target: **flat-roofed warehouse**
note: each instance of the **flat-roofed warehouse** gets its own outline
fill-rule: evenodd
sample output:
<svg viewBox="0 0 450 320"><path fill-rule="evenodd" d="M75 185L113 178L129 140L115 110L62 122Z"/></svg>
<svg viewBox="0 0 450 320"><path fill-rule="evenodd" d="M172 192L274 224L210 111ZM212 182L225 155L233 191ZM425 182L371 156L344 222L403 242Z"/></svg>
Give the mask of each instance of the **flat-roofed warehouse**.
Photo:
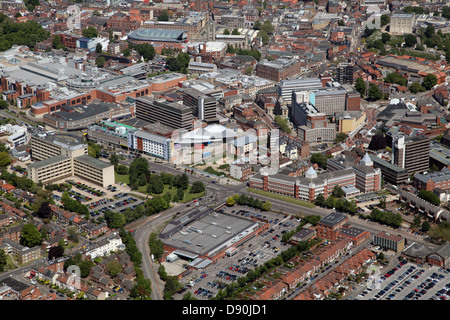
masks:
<svg viewBox="0 0 450 320"><path fill-rule="evenodd" d="M200 205L169 223L160 235L165 250L187 260L194 260L191 264L192 267L204 266L208 263L214 263L219 259L224 257L235 248L237 248L247 241L268 229L268 223L255 220L249 220L235 216L216 212L209 208Z"/></svg>

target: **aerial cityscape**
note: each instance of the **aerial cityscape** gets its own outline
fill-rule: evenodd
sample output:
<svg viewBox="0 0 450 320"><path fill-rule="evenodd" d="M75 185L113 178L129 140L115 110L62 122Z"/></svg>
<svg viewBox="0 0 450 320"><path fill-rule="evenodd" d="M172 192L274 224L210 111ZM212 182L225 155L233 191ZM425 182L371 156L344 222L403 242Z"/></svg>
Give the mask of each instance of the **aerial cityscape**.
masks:
<svg viewBox="0 0 450 320"><path fill-rule="evenodd" d="M264 315L267 311L261 301L364 300L448 300L450 293L450 110L448 103L450 70L450 3L438 1L382 0L241 0L212 1L156 0L0 0L0 300L66 301L71 300L243 301L253 306L229 305L226 310L198 309L193 303L179 315Z"/></svg>

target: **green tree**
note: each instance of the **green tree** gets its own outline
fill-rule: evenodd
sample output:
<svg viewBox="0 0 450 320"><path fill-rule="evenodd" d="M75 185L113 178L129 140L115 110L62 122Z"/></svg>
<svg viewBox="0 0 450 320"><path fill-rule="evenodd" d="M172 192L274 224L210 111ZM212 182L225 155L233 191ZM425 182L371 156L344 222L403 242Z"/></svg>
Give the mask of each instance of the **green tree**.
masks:
<svg viewBox="0 0 450 320"><path fill-rule="evenodd" d="M359 92L361 96L364 96L365 94L366 86L366 82L361 78L357 78L355 82L355 89Z"/></svg>
<svg viewBox="0 0 450 320"><path fill-rule="evenodd" d="M161 12L161 13L158 17L158 21L169 21L170 17L169 11L167 9L163 9Z"/></svg>
<svg viewBox="0 0 450 320"><path fill-rule="evenodd" d="M84 37L91 38L96 38L98 35L98 31L95 27L91 26L88 26L88 27L82 30L82 34Z"/></svg>
<svg viewBox="0 0 450 320"><path fill-rule="evenodd" d="M182 300L186 301L187 300L197 300L197 299L191 292L187 292L183 295Z"/></svg>
<svg viewBox="0 0 450 320"><path fill-rule="evenodd" d="M102 45L101 43L97 43L96 47L95 52L99 54L102 53L103 49Z"/></svg>
<svg viewBox="0 0 450 320"><path fill-rule="evenodd" d="M38 217L42 219L51 219L52 214L52 210L48 201L45 201L44 203L43 201L37 213Z"/></svg>
<svg viewBox="0 0 450 320"><path fill-rule="evenodd" d="M325 203L325 198L323 194L321 193L318 195L317 196L315 200L315 204L319 206L323 206Z"/></svg>
<svg viewBox="0 0 450 320"><path fill-rule="evenodd" d="M6 167L12 163L12 161L8 152L2 151L0 153L0 167Z"/></svg>
<svg viewBox="0 0 450 320"><path fill-rule="evenodd" d="M337 134L335 140L333 141L337 144L340 143L344 141L348 138L348 134L344 133L345 132L341 132Z"/></svg>
<svg viewBox="0 0 450 320"><path fill-rule="evenodd" d="M258 32L258 36L261 37L261 40L264 45L268 43L269 43L270 39L270 37L266 30L261 30Z"/></svg>
<svg viewBox="0 0 450 320"><path fill-rule="evenodd" d="M190 55L186 52L181 52L177 55L177 59L179 62L182 70L183 67L186 68L189 66L190 60Z"/></svg>
<svg viewBox="0 0 450 320"><path fill-rule="evenodd" d="M179 202L183 201L184 197L184 189L180 187L178 189L177 187L176 199L177 197L178 201L181 201Z"/></svg>
<svg viewBox="0 0 450 320"><path fill-rule="evenodd" d="M389 22L390 24L390 16L386 14L382 14L384 15L381 15L380 24L381 22L381 27L382 27L388 24Z"/></svg>
<svg viewBox="0 0 450 320"><path fill-rule="evenodd" d="M161 264L158 269L158 275L160 276L161 280L166 281L168 277L168 275L165 269L164 265Z"/></svg>
<svg viewBox="0 0 450 320"><path fill-rule="evenodd" d="M223 33L223 35L230 35L230 32L228 28L226 28Z"/></svg>
<svg viewBox="0 0 450 320"><path fill-rule="evenodd" d="M421 229L423 232L428 232L431 228L431 226L429 222L428 221L424 221L422 224Z"/></svg>
<svg viewBox="0 0 450 320"><path fill-rule="evenodd" d="M379 150L386 148L387 145L385 137L384 138L383 134L378 133L373 136L369 144L368 149L376 151Z"/></svg>
<svg viewBox="0 0 450 320"><path fill-rule="evenodd" d="M288 120L279 115L276 115L274 120L276 124L280 127L280 129L288 134L291 134L292 130L289 126L288 124Z"/></svg>
<svg viewBox="0 0 450 320"><path fill-rule="evenodd" d="M380 99L383 98L383 94L377 84L371 83L369 87L368 95L368 99L372 101L375 101Z"/></svg>
<svg viewBox="0 0 450 320"><path fill-rule="evenodd" d="M240 35L240 33L238 29L239 28L234 28L231 33L231 35Z"/></svg>
<svg viewBox="0 0 450 320"><path fill-rule="evenodd" d="M116 153L112 153L110 156L110 164L114 165L115 167L118 166L119 162L119 158L117 154Z"/></svg>
<svg viewBox="0 0 450 320"><path fill-rule="evenodd" d="M130 292L130 297L136 300L150 300L151 296L152 289L151 288L151 281L142 277L138 277L136 281L134 286Z"/></svg>
<svg viewBox="0 0 450 320"><path fill-rule="evenodd" d="M235 201L233 197L231 196L226 199L226 203L228 206L232 206L235 205Z"/></svg>
<svg viewBox="0 0 450 320"><path fill-rule="evenodd" d="M96 66L101 68L105 66L106 61L105 57L101 56L97 57L95 61L96 65Z"/></svg>
<svg viewBox="0 0 450 320"><path fill-rule="evenodd" d="M191 193L197 193L204 192L205 190L205 184L201 181L195 181L192 185L190 192Z"/></svg>
<svg viewBox="0 0 450 320"><path fill-rule="evenodd" d="M169 300L172 298L173 294L177 292L180 287L180 283L179 283L177 278L170 276L172 277L168 277L165 283L164 289L163 292L164 300Z"/></svg>
<svg viewBox="0 0 450 320"><path fill-rule="evenodd" d="M93 143L88 143L88 155L95 158L99 158L100 157L101 149L100 145Z"/></svg>
<svg viewBox="0 0 450 320"><path fill-rule="evenodd" d="M428 38L432 38L435 34L435 29L432 25L428 25L425 30L424 33L425 37Z"/></svg>
<svg viewBox="0 0 450 320"><path fill-rule="evenodd" d="M405 35L404 36L405 46L408 47L412 47L417 44L417 40L415 35L411 34L407 34Z"/></svg>
<svg viewBox="0 0 450 320"><path fill-rule="evenodd" d="M2 249L0 249L0 272L4 272L5 270L5 268L7 264L7 256L4 250Z"/></svg>
<svg viewBox="0 0 450 320"><path fill-rule="evenodd" d="M141 44L132 46L143 58L145 61L152 60L156 54L156 52L154 48L151 44L145 43L143 44Z"/></svg>
<svg viewBox="0 0 450 320"><path fill-rule="evenodd" d="M272 205L270 201L265 201L263 204L261 209L264 211L270 211L272 207Z"/></svg>
<svg viewBox="0 0 450 320"><path fill-rule="evenodd" d="M162 178L158 175L154 174L155 175L151 175L148 183L147 190L148 193L156 194L160 194L164 192L164 186Z"/></svg>
<svg viewBox="0 0 450 320"><path fill-rule="evenodd" d="M129 170L128 167L122 164L121 164L116 167L116 172L121 175L125 175L129 174Z"/></svg>
<svg viewBox="0 0 450 320"><path fill-rule="evenodd" d="M324 169L328 168L327 167L327 157L320 153L316 153L312 155L310 160L311 160L312 163L317 163L318 166Z"/></svg>
<svg viewBox="0 0 450 320"><path fill-rule="evenodd" d="M332 192L332 196L336 198L341 198L345 196L345 193L340 186L336 185L333 190Z"/></svg>
<svg viewBox="0 0 450 320"><path fill-rule="evenodd" d="M178 59L172 56L170 56L166 58L166 65L169 69L171 71L179 71L182 69L182 65Z"/></svg>
<svg viewBox="0 0 450 320"><path fill-rule="evenodd" d="M106 268L109 275L113 278L117 276L121 271L122 273L122 265L119 261L115 260L111 260L106 264Z"/></svg>
<svg viewBox="0 0 450 320"><path fill-rule="evenodd" d="M429 74L423 79L422 86L427 90L431 90L437 83L437 77L433 74Z"/></svg>
<svg viewBox="0 0 450 320"><path fill-rule="evenodd" d="M131 51L130 48L125 48L122 52L123 56L128 57L131 55Z"/></svg>
<svg viewBox="0 0 450 320"><path fill-rule="evenodd" d="M429 202L434 205L439 206L440 204L440 200L438 196L431 191L428 191L424 189L421 189L419 192L418 196L422 199Z"/></svg>
<svg viewBox="0 0 450 320"><path fill-rule="evenodd" d="M60 49L62 45L60 38L58 34L54 35L54 36L52 40L52 47L55 49Z"/></svg>
<svg viewBox="0 0 450 320"><path fill-rule="evenodd" d="M385 82L388 83L393 83L405 86L407 85L407 79L403 77L399 74L395 72L391 72L393 73L389 73L384 79Z"/></svg>
<svg viewBox="0 0 450 320"><path fill-rule="evenodd" d="M4 100L0 100L0 109L3 110L7 109L9 108L9 104L8 102Z"/></svg>
<svg viewBox="0 0 450 320"><path fill-rule="evenodd" d="M56 259L64 256L64 250L63 246L57 245L59 246L53 246L49 249L48 254L48 259L51 260L54 258Z"/></svg>
<svg viewBox="0 0 450 320"><path fill-rule="evenodd" d="M272 24L269 20L267 20L262 24L261 29L262 30L266 31L268 34L272 34L274 32L274 28Z"/></svg>
<svg viewBox="0 0 450 320"><path fill-rule="evenodd" d="M412 93L416 94L417 93L426 91L426 89L418 82L414 82L410 85L409 89Z"/></svg>
<svg viewBox="0 0 450 320"><path fill-rule="evenodd" d="M154 257L157 260L161 258L163 256L164 252L163 244L161 240L157 238L157 234L153 233L152 233L149 238L149 244L150 252Z"/></svg>
<svg viewBox="0 0 450 320"><path fill-rule="evenodd" d="M114 229L119 229L125 225L126 221L124 215L120 212L115 212L109 210L105 212L104 216L108 227Z"/></svg>
<svg viewBox="0 0 450 320"><path fill-rule="evenodd" d="M29 223L24 225L21 231L20 240L20 244L27 247L33 247L42 243L42 237L41 233L37 230L36 226L32 223Z"/></svg>

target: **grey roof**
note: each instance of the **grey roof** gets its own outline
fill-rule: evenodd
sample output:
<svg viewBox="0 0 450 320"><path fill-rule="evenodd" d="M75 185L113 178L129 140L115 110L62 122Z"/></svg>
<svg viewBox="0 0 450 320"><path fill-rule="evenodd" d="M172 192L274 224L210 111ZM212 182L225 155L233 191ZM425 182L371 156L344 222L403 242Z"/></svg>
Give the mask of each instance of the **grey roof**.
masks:
<svg viewBox="0 0 450 320"><path fill-rule="evenodd" d="M49 165L61 162L70 159L70 157L63 155L57 155L57 156L50 158L46 159L36 162L28 164L28 167L29 169L34 168L40 168L45 167Z"/></svg>
<svg viewBox="0 0 450 320"><path fill-rule="evenodd" d="M449 256L450 258L450 245L448 243L444 243L446 244L443 244L434 251L446 260Z"/></svg>
<svg viewBox="0 0 450 320"><path fill-rule="evenodd" d="M96 104L85 105L65 106L63 110L55 112L51 115L46 115L47 117L52 118L58 118L67 121L74 121L91 117L95 116L102 113L108 112L112 106L112 104L102 103L94 103Z"/></svg>
<svg viewBox="0 0 450 320"><path fill-rule="evenodd" d="M404 251L405 254L412 257L423 258L424 258L430 253L431 249L427 246L423 244L419 243L415 243Z"/></svg>
<svg viewBox="0 0 450 320"><path fill-rule="evenodd" d="M434 181L434 182L450 180L450 169L449 169L445 167L440 171L427 173L415 173L414 178L424 183L428 182L430 180Z"/></svg>
<svg viewBox="0 0 450 320"><path fill-rule="evenodd" d="M329 226L333 226L339 223L345 219L346 219L346 215L337 212L333 212L322 218L319 222L321 224Z"/></svg>
<svg viewBox="0 0 450 320"><path fill-rule="evenodd" d="M138 29L129 34L128 38L135 40L150 41L169 41L174 42L184 40L183 34L187 31L174 30L162 29L144 28L142 29Z"/></svg>
<svg viewBox="0 0 450 320"><path fill-rule="evenodd" d="M6 277L8 278L1 279L0 282L1 285L5 285L17 292L20 292L30 287L30 285L21 281L17 280L16 279L11 277Z"/></svg>
<svg viewBox="0 0 450 320"><path fill-rule="evenodd" d="M114 166L109 163L86 155L82 155L75 158L74 157L74 161L79 161L85 163L94 167L98 169L104 169L112 166Z"/></svg>
<svg viewBox="0 0 450 320"><path fill-rule="evenodd" d="M151 133L144 130L140 130L134 133L135 138L136 137L138 137L150 140L155 141L159 143L165 143L171 139L169 138Z"/></svg>
<svg viewBox="0 0 450 320"><path fill-rule="evenodd" d="M428 212L432 215L434 219L443 219L449 221L450 219L450 212L442 207L436 206L426 201L411 193L403 191L404 190L399 190L399 195L409 203L419 207Z"/></svg>
<svg viewBox="0 0 450 320"><path fill-rule="evenodd" d="M407 170L401 167L396 166L380 158L375 155L370 154L369 156L374 163L374 164L378 164L391 170L391 171L402 172L407 172Z"/></svg>

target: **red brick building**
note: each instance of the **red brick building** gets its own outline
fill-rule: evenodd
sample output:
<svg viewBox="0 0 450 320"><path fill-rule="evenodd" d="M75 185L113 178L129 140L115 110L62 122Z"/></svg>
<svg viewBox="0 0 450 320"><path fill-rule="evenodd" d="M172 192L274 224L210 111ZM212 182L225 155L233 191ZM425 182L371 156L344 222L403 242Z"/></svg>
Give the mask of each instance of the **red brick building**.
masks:
<svg viewBox="0 0 450 320"><path fill-rule="evenodd" d="M317 237L332 240L337 240L340 236L340 230L348 221L348 217L343 214L335 212L334 211L320 220L317 225Z"/></svg>
<svg viewBox="0 0 450 320"><path fill-rule="evenodd" d="M287 78L296 76L300 74L301 68L301 62L294 58L290 59L286 58L279 58L272 61L264 60L259 62L256 66L256 75L262 78L278 82Z"/></svg>

